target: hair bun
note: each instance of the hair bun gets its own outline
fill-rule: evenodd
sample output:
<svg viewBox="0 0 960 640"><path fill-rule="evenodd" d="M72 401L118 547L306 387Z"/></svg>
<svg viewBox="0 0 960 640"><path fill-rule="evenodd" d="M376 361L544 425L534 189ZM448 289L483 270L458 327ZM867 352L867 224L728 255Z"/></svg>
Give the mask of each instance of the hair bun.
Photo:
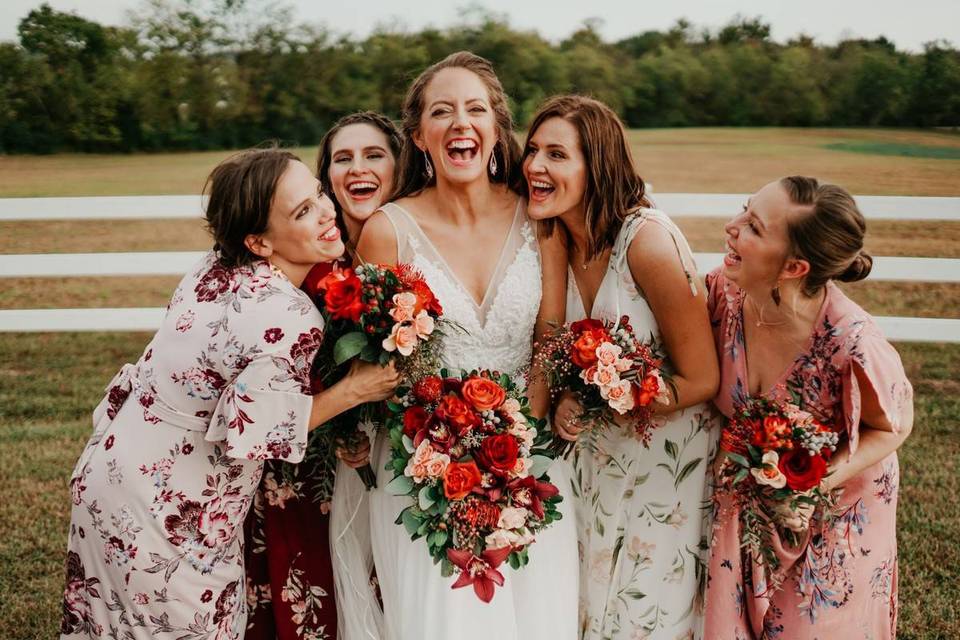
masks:
<svg viewBox="0 0 960 640"><path fill-rule="evenodd" d="M855 282L865 279L870 273L872 268L873 258L866 252L860 251L855 257L851 264L836 279L845 282Z"/></svg>

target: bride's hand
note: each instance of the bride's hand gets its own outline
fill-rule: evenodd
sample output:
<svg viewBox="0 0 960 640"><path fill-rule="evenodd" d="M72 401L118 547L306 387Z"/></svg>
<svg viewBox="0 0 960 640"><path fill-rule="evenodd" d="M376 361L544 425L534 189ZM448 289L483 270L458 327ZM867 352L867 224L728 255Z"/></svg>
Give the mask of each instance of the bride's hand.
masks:
<svg viewBox="0 0 960 640"><path fill-rule="evenodd" d="M359 434L352 442L339 444L335 449L335 455L348 466L356 469L364 466L369 463L370 459L371 443L369 437L364 432L359 432Z"/></svg>
<svg viewBox="0 0 960 640"><path fill-rule="evenodd" d="M564 391L561 396L554 412L553 429L563 439L569 441L576 441L580 433L586 428L580 418L584 411L575 394L569 391Z"/></svg>

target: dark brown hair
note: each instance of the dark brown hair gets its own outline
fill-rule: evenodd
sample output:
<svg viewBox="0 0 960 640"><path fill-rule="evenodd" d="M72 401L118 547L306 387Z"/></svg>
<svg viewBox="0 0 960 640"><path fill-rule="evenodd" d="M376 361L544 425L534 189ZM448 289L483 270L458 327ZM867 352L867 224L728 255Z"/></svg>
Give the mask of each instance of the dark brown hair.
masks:
<svg viewBox="0 0 960 640"><path fill-rule="evenodd" d="M335 207L337 214L336 222L344 242L349 240L346 225L343 219L343 210L341 205L337 200L329 178L329 171L332 161L332 141L336 134L348 126L358 124L366 124L372 126L382 132L387 139L391 151L396 161L394 169L394 186L397 182L398 163L403 144L403 138L395 123L384 115L370 110L347 115L339 119L324 135L320 142L316 167L316 177L320 181L322 189L331 199Z"/></svg>
<svg viewBox="0 0 960 640"><path fill-rule="evenodd" d="M614 244L627 214L640 207L650 207L651 203L645 195L645 183L635 168L623 124L613 110L600 101L580 95L564 95L550 98L538 110L531 123L527 138L527 144L540 126L546 121L555 117L565 119L577 129L586 166L585 213L588 258L594 257ZM558 221L551 218L541 222L544 234L551 235ZM524 181L524 193L528 189Z"/></svg>
<svg viewBox="0 0 960 640"><path fill-rule="evenodd" d="M787 217L787 228L792 254L809 262L810 269L803 282L803 293L809 296L814 295L831 279L847 282L859 281L867 277L872 269L872 257L862 249L866 227L865 219L849 192L837 185L819 183L815 178L800 176L789 176L781 179L780 184L785 190L792 203L805 207L801 214Z"/></svg>
<svg viewBox="0 0 960 640"><path fill-rule="evenodd" d="M426 178L424 154L413 142L412 137L419 129L424 106L424 96L426 88L439 71L450 68L463 68L476 74L486 86L495 117L498 140L493 151L498 168L497 174L490 176L491 183L504 183L515 191L519 191L521 179L521 150L513 134L513 121L507 102L507 97L491 63L487 60L470 52L462 51L451 54L423 71L410 87L403 102L401 128L404 135L404 144L399 163L399 178L392 200L419 193L428 186L435 183L435 178Z"/></svg>
<svg viewBox="0 0 960 640"><path fill-rule="evenodd" d="M247 249L244 240L250 234L261 234L266 232L271 205L276 191L277 183L292 161L300 161L293 153L275 147L242 151L221 162L210 174L204 187L204 193L209 196L205 214L208 229L214 240L214 250L218 252L220 261L226 268L249 264L258 258Z"/></svg>

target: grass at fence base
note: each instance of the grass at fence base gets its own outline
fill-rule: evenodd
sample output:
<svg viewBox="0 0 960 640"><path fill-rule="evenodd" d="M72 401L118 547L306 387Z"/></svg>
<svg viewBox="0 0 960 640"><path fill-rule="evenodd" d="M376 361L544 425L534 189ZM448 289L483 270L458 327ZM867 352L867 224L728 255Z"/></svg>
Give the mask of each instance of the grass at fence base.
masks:
<svg viewBox="0 0 960 640"><path fill-rule="evenodd" d="M951 147L871 141L863 142L849 142L835 143L824 145L827 149L874 155L940 159L960 159L960 149Z"/></svg>
<svg viewBox="0 0 960 640"><path fill-rule="evenodd" d="M5 454L0 476L0 638L45 639L56 636L58 628L62 569L70 505L66 480L91 430L89 415L104 386L123 362L136 360L151 336L147 334L63 334L0 334L0 351L5 355L0 370L0 449ZM899 513L901 639L960 638L960 584L954 575L960 563L960 546L955 542L960 523L957 495L960 491L960 432L956 428L956 418L960 413L960 346L906 344L898 346L917 392L916 426L901 455L902 476Z"/></svg>

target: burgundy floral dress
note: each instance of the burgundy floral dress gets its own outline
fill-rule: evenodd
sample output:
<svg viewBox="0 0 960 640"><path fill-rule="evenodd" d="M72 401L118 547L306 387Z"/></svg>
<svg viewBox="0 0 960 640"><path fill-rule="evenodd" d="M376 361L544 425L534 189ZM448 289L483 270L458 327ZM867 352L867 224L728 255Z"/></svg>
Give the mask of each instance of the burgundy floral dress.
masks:
<svg viewBox="0 0 960 640"><path fill-rule="evenodd" d="M328 436L320 428L311 433L306 456L299 465L278 460L268 461L245 524L247 543L245 551L247 603L250 608L246 636L247 640L299 640L324 640L337 638L337 616L329 539L329 513L336 466ZM312 268L301 287L312 298L316 294L318 282L331 271L333 263L321 263Z"/></svg>
<svg viewBox="0 0 960 640"><path fill-rule="evenodd" d="M715 496L715 517L708 577L705 637L710 640L842 638L846 640L895 639L897 614L897 568L896 513L899 479L898 458L894 452L843 485L838 501L837 517L829 522L816 517L799 547L791 547L774 534L774 546L786 578L778 589L766 584L764 573L739 546L739 513L727 494L719 490ZM860 427L861 393L855 370L863 373L878 396L882 410L895 428L903 407L912 401L912 391L898 355L866 312L845 296L831 281L807 345L767 395L801 393L803 407L824 424L833 426L855 452ZM713 402L728 418L743 400L748 383L743 325L743 292L717 270L708 276L711 315L721 366L721 389Z"/></svg>
<svg viewBox="0 0 960 640"><path fill-rule="evenodd" d="M246 623L242 526L267 459L298 461L304 456L312 401L309 372L322 337L322 319L310 299L265 260L243 267L225 269L212 251L179 283L161 326L137 363L125 365L109 385L108 392L94 412L94 431L71 476L72 513L69 534L61 632L63 636L229 640L242 637Z"/></svg>

